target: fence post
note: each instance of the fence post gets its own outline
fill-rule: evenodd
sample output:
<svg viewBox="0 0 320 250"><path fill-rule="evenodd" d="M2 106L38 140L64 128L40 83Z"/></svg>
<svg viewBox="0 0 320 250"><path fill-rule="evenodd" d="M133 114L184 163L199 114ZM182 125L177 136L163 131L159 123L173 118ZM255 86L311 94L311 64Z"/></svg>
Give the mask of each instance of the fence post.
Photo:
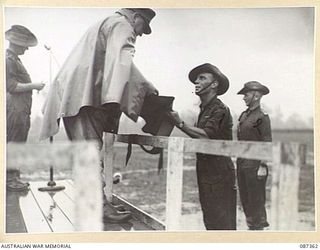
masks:
<svg viewBox="0 0 320 250"><path fill-rule="evenodd" d="M174 137L168 137L168 149L167 172L167 178L166 201L166 230L180 230L180 224L182 204L182 198L183 176L183 158L184 142L184 138Z"/></svg>
<svg viewBox="0 0 320 250"><path fill-rule="evenodd" d="M114 147L115 135L110 133L104 133L104 146L105 144L104 150L105 148L104 155L104 174L105 182L104 193L106 197L106 199L110 202L112 202L113 186L113 177L114 157Z"/></svg>
<svg viewBox="0 0 320 250"><path fill-rule="evenodd" d="M96 181L101 179L101 171L99 161L99 156L97 146L93 143L86 143L76 144L72 147L73 163L74 183L76 192L75 193L75 209L74 209L76 221L76 226L75 224L76 231L102 231L103 227L102 220L102 186L100 181Z"/></svg>
<svg viewBox="0 0 320 250"><path fill-rule="evenodd" d="M297 225L299 220L298 209L299 202L298 198L299 190L299 178L301 165L305 163L306 157L306 146L298 143L278 143L274 145L274 161L272 171L271 209L271 228L275 230L281 230L292 231L297 230Z"/></svg>
<svg viewBox="0 0 320 250"><path fill-rule="evenodd" d="M271 184L271 198L270 219L270 228L277 230L279 229L280 217L280 206L279 208L280 202L279 191L280 185L279 180L281 173L282 168L281 167L281 144L282 143L278 142L273 144L273 160L271 170L271 179L272 177Z"/></svg>

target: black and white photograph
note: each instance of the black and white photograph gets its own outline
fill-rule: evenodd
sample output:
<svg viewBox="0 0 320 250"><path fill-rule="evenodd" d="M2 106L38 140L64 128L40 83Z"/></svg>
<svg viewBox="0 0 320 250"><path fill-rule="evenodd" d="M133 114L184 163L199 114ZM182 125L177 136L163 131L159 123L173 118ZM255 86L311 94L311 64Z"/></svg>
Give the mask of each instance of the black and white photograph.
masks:
<svg viewBox="0 0 320 250"><path fill-rule="evenodd" d="M208 8L163 8L147 6L87 7L3 6L3 37L5 133L4 201L5 235L69 233L74 232L189 232L258 233L262 237L271 232L316 232L315 139L314 135L315 113L315 32L316 10L314 6L296 6Z"/></svg>

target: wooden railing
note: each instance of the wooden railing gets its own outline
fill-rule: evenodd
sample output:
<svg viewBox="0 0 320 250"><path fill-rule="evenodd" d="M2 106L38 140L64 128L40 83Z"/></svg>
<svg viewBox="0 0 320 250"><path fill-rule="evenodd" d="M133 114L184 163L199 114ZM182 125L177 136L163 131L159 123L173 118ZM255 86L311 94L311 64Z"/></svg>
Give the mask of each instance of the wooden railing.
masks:
<svg viewBox="0 0 320 250"><path fill-rule="evenodd" d="M271 230L283 230L287 231L296 230L298 219L298 193L300 166L305 163L306 155L306 146L298 143L281 143L230 141L195 139L176 137L162 137L135 135L117 135L106 133L104 134L105 154L104 162L105 169L106 183L105 194L108 200L112 200L113 193L112 185L114 150L114 143L119 142L153 146L168 149L167 168L166 209L166 218L165 220L166 230L183 230L180 225L182 202L183 168L183 161L184 153L201 153L262 160L269 161L272 169L271 210L269 217L270 218Z"/></svg>
<svg viewBox="0 0 320 250"><path fill-rule="evenodd" d="M106 186L104 190L106 196L109 201L114 197L112 192L114 157L114 142L128 143L153 146L168 149L167 166L166 209L166 218L165 222L166 230L183 230L180 225L182 202L183 168L183 162L184 152L201 153L265 160L271 162L272 181L270 222L272 230L292 231L297 229L298 215L298 193L300 166L305 163L306 155L306 146L296 143L274 143L227 141L194 139L175 137L161 137L134 135L117 135L104 133L104 166ZM46 167L53 165L56 170L73 169L73 178L76 191L75 196L75 215L77 219L76 231L102 231L102 188L100 180L101 171L97 146L92 142L64 142L66 143L43 144L7 144L6 168L17 167L24 169L28 168L34 170L34 166L40 165ZM162 227L156 220L151 221L149 216L145 222L153 223L155 229ZM142 215L142 211L137 208L138 212Z"/></svg>

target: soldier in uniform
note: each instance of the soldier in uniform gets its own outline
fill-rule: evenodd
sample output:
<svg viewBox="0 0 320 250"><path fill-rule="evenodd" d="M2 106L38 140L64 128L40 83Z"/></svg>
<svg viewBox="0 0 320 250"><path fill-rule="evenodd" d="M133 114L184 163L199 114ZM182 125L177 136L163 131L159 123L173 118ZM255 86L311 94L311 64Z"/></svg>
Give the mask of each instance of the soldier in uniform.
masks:
<svg viewBox="0 0 320 250"><path fill-rule="evenodd" d="M198 153L196 167L200 201L203 213L204 224L207 230L236 230L236 192L234 187L235 179L235 173L234 166L230 157L202 154ZM200 138L226 140L232 140L232 117L228 108L217 96L222 95L229 89L229 82L227 78L218 68L213 65L207 63L199 66L190 71L189 75L189 79L195 86L195 92L200 98L201 102L200 109L201 109L196 126L192 126L188 125L182 121L177 112L172 111L170 115L174 124L185 133L193 138Z"/></svg>
<svg viewBox="0 0 320 250"><path fill-rule="evenodd" d="M249 230L262 230L269 225L267 221L267 216L265 207L266 193L266 182L268 174L268 167L265 161L237 158L237 177L241 202L243 207L246 218L246 220ZM245 85L237 94L243 94L245 103L248 108L240 115L237 133L238 140L249 141L260 141L271 142L272 140L270 120L268 115L260 108L260 103L262 96L268 94L269 90L267 87L256 81L249 81Z"/></svg>
<svg viewBox="0 0 320 250"><path fill-rule="evenodd" d="M26 27L19 25L13 25L5 34L6 39L9 40L9 47L6 51L6 89L7 139L7 143L12 142L26 142L30 126L30 117L32 101L32 91L36 90L40 91L44 88L45 84L32 82L30 77L18 56L25 54L24 53L28 48L37 45L37 38ZM24 183L19 180L19 171L16 169L11 169L7 171L7 189L15 191L23 191L28 188L28 184Z"/></svg>

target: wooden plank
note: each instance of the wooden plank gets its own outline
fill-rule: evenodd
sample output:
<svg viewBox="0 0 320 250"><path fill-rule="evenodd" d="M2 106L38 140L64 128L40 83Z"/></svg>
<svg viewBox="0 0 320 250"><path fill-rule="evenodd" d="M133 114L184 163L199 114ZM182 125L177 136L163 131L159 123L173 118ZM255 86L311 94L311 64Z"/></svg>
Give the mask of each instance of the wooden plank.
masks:
<svg viewBox="0 0 320 250"><path fill-rule="evenodd" d="M138 226L141 225L137 222L134 222L134 226L133 224L134 229L140 230L144 230L148 227L155 230L164 230L165 228L165 224L152 216L146 213L137 207L130 203L124 199L117 195L113 194L113 202L116 204L122 204L126 209L127 210L132 212L134 216L134 218L147 226ZM66 192L68 189L67 196L69 197L73 197L73 196L72 192L76 192L75 191L72 180L64 180L66 181L62 184L66 186Z"/></svg>
<svg viewBox="0 0 320 250"><path fill-rule="evenodd" d="M53 231L45 217L45 216L40 208L40 207L35 198L31 189L28 193L28 195L20 198L20 206L26 227L28 233L46 233L51 232Z"/></svg>
<svg viewBox="0 0 320 250"><path fill-rule="evenodd" d="M277 143L274 149L274 159L272 173L271 207L271 228L275 230L290 231L297 230L297 226L299 221L298 209L299 199L298 201L300 171L301 165L305 163L306 155L306 146L295 143Z"/></svg>
<svg viewBox="0 0 320 250"><path fill-rule="evenodd" d="M71 201L75 202L75 200L74 195L76 191L74 186L72 180L64 180L63 184L66 188L66 189L62 191Z"/></svg>
<svg viewBox="0 0 320 250"><path fill-rule="evenodd" d="M101 170L99 154L96 146L89 143L85 145L75 145L72 152L73 160L74 186L76 191L74 198L76 203L75 206L75 218L77 218L75 226L77 231L102 231L103 229L102 217L103 213L102 196Z"/></svg>
<svg viewBox="0 0 320 250"><path fill-rule="evenodd" d="M130 203L124 199L117 195L113 194L113 202L116 204L122 204L125 208L126 210L131 211L135 219L150 227L150 229L159 230L165 230L165 226L164 223L147 213ZM141 227L139 230L143 230ZM146 229L146 226L143 228Z"/></svg>
<svg viewBox="0 0 320 250"><path fill-rule="evenodd" d="M6 227L5 232L8 233L23 233L27 232L26 226L24 221L23 218L22 212L20 208L19 201L21 196L26 195L26 193L24 192L15 192L7 191L6 194L6 211L5 216L6 214L5 225Z"/></svg>
<svg viewBox="0 0 320 250"><path fill-rule="evenodd" d="M234 157L238 157L252 159L257 159L261 160L272 161L272 143L268 142L260 142L238 141L229 141L217 140L197 139L185 138L184 145L184 152L188 152L210 154L227 156Z"/></svg>
<svg viewBox="0 0 320 250"><path fill-rule="evenodd" d="M163 222L162 222L150 215L146 213L137 207L130 203L124 199L117 195L113 194L113 202L116 204L122 204L126 209L127 210L132 212L135 219L133 224L132 226L134 230L147 230L151 229L158 230L165 230L165 226ZM62 184L66 186L65 193L68 189L68 191L66 195L69 197L73 197L73 196L72 192L76 192L75 191L72 180L65 180ZM138 222L140 221L141 223Z"/></svg>
<svg viewBox="0 0 320 250"><path fill-rule="evenodd" d="M46 221L47 221L54 232L70 232L75 231L75 230L74 226L73 226L57 204L52 198L56 194L45 192L40 192L38 189L39 186L46 186L48 182L40 182L36 183L30 183L30 188L41 210L45 217Z"/></svg>
<svg viewBox="0 0 320 250"><path fill-rule="evenodd" d="M31 144L27 143L23 144L19 143L7 143L7 156L6 160L7 164L7 168L18 167L22 169L28 170L32 170L36 165L49 166L54 166L55 170L60 170L62 171L68 169L72 166L73 160L70 154L75 148L85 148L89 144L96 145L96 142L68 142L58 143L56 142L52 144ZM84 151L78 151L81 152L86 152Z"/></svg>
<svg viewBox="0 0 320 250"><path fill-rule="evenodd" d="M105 133L104 136L104 146L105 150L104 155L104 174L105 182L104 193L106 197L107 200L111 202L112 201L113 185L113 178L114 158L114 152L113 148L115 139L115 135L110 133Z"/></svg>
<svg viewBox="0 0 320 250"><path fill-rule="evenodd" d="M273 161L271 167L272 168L271 172L271 176L272 180L271 179L272 187L271 191L270 216L270 229L274 230L278 230L279 228L279 224L281 219L280 216L280 197L279 193L280 187L280 178L282 169L281 166L281 143L279 142L280 143L275 143L273 147Z"/></svg>
<svg viewBox="0 0 320 250"><path fill-rule="evenodd" d="M258 159L263 160L272 161L272 143L268 142L234 141L214 140L202 139L182 138L184 141L184 152L202 153L209 154L221 155L233 157L239 157L251 159ZM126 143L130 142L134 144L147 145L164 148L168 148L168 137L152 136L135 135L129 134L131 135L116 135L116 141Z"/></svg>
<svg viewBox="0 0 320 250"><path fill-rule="evenodd" d="M279 225L279 230L287 230L292 231L297 230L297 226L299 221L298 209L299 199L298 201L299 185L299 180L301 164L305 164L306 154L306 148L304 145L300 145L296 143L281 143L281 167L282 169L280 179L280 185L279 192L281 196L280 201L280 213L279 218L281 218Z"/></svg>
<svg viewBox="0 0 320 250"><path fill-rule="evenodd" d="M133 144L146 145L158 147L163 148L167 148L168 144L168 137L160 136L148 136L133 134L126 134L128 135L122 134L120 134L115 136L115 141L118 142L128 143L130 142Z"/></svg>
<svg viewBox="0 0 320 250"><path fill-rule="evenodd" d="M59 186L64 186L65 188L65 190L57 192L55 194L52 198L56 203L57 206L66 217L73 226L75 225L75 220L74 213L75 203L65 194L68 188L65 184L67 183L64 181L56 181L56 185ZM32 184L34 185L34 187L38 189L40 187L46 186L46 182L36 182Z"/></svg>
<svg viewBox="0 0 320 250"><path fill-rule="evenodd" d="M166 210L166 230L180 230L180 223L182 204L183 165L183 154L184 142L183 138L171 137L173 138L169 138L168 149L167 172Z"/></svg>

